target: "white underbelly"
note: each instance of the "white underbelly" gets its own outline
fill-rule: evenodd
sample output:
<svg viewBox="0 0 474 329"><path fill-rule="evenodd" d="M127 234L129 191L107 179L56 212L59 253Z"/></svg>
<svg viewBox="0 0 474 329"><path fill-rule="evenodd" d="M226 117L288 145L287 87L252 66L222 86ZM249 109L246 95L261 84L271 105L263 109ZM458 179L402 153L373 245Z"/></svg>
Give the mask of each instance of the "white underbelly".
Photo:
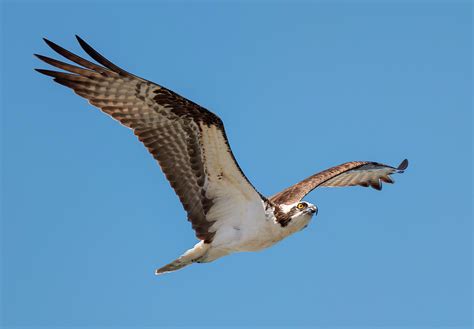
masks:
<svg viewBox="0 0 474 329"><path fill-rule="evenodd" d="M236 252L258 251L270 247L288 236L300 230L306 226L311 218L311 215L306 219L295 221L291 221L287 226L283 227L276 221L272 210L265 208L265 204L262 201L251 203L237 209L232 209L233 204L229 203L227 207L223 207L223 212L216 213L220 219L216 221L212 227L215 233L209 251L204 260L211 261L220 257ZM234 211L227 211L230 209ZM211 212L216 210L212 209Z"/></svg>
<svg viewBox="0 0 474 329"><path fill-rule="evenodd" d="M234 251L240 252L249 251L258 251L269 247L282 240L285 236L280 224L273 222L275 221L268 220L262 225L257 229L253 231L248 231L241 235L235 242L233 246Z"/></svg>
<svg viewBox="0 0 474 329"><path fill-rule="evenodd" d="M270 247L288 236L302 229L308 224L309 220L305 222L297 223L301 225L291 225L283 227L275 221L273 216L267 217L262 211L262 215L255 218L249 219L242 221L242 225L224 227L217 232L212 243L212 247L227 251L229 253L237 252L256 251Z"/></svg>

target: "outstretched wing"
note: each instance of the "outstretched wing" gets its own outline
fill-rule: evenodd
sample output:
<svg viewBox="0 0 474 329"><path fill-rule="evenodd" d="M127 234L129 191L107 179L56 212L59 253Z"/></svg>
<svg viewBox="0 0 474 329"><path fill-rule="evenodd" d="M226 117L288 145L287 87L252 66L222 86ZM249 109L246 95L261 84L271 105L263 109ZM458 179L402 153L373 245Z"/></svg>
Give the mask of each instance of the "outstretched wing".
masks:
<svg viewBox="0 0 474 329"><path fill-rule="evenodd" d="M228 142L221 119L206 109L161 86L131 74L116 66L97 52L80 38L76 36L81 46L99 65L86 60L45 39L46 43L55 51L80 66L68 64L45 56L35 55L41 60L66 72L37 69L40 73L53 77L56 82L72 89L78 94L125 126L132 129L135 134L159 163L165 175L178 196L186 211L198 238L207 242L212 241L216 228L212 225L232 217L230 213L262 201L261 197L242 172L233 155ZM222 205L232 204L233 208Z"/></svg>
<svg viewBox="0 0 474 329"><path fill-rule="evenodd" d="M349 162L333 167L309 177L302 181L286 189L271 197L270 200L277 204L292 204L298 202L307 194L317 187L321 186L330 187L334 187L353 186L358 185L366 187L370 186L378 190L382 190L382 182L390 183L394 183L390 175L394 173L402 173L408 166L408 160L404 159L397 168L392 167L387 165L374 162L365 162L357 161Z"/></svg>

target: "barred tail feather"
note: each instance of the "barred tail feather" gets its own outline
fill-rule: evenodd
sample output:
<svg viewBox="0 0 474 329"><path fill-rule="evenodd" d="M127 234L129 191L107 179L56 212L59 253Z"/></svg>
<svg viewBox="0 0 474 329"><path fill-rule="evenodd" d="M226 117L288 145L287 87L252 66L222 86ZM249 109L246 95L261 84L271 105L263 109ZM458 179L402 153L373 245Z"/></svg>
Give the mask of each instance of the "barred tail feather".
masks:
<svg viewBox="0 0 474 329"><path fill-rule="evenodd" d="M187 251L181 256L177 259L170 263L160 268L155 271L155 275L159 275L170 272L176 271L185 267L193 263L201 260L206 254L211 245L204 243L204 241L200 241L200 242L196 244L193 248Z"/></svg>

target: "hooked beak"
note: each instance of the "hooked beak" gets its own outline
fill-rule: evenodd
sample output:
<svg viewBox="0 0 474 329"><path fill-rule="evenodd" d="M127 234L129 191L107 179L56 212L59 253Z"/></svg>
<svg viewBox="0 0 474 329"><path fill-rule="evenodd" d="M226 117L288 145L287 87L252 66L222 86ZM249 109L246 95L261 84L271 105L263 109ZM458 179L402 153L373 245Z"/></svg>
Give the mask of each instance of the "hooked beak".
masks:
<svg viewBox="0 0 474 329"><path fill-rule="evenodd" d="M308 213L309 212L314 215L317 215L318 211L318 208L314 206L310 206L308 209Z"/></svg>

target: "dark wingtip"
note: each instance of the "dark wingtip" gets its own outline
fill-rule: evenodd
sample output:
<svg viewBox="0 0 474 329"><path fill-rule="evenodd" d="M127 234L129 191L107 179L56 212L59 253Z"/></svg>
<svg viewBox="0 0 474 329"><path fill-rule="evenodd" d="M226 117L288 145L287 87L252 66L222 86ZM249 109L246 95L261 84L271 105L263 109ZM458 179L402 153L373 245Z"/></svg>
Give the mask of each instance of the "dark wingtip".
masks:
<svg viewBox="0 0 474 329"><path fill-rule="evenodd" d="M45 38L43 38L44 42L51 48L55 51L59 53L60 54L65 51L62 47L51 41Z"/></svg>
<svg viewBox="0 0 474 329"><path fill-rule="evenodd" d="M76 38L78 42L84 51L95 60L102 65L111 70L123 76L133 76L133 75L122 69L110 61L98 52L80 37L76 34Z"/></svg>
<svg viewBox="0 0 474 329"><path fill-rule="evenodd" d="M93 51L94 51L90 45L79 36L77 35L75 35L76 38L82 48L87 52L89 52L86 50L91 49Z"/></svg>
<svg viewBox="0 0 474 329"><path fill-rule="evenodd" d="M394 182L393 178L388 175L384 176L382 176L381 175L380 180L386 183L393 184Z"/></svg>
<svg viewBox="0 0 474 329"><path fill-rule="evenodd" d="M46 38L42 38L43 40L48 46L53 47L55 44L56 46L56 44Z"/></svg>
<svg viewBox="0 0 474 329"><path fill-rule="evenodd" d="M404 159L399 165L397 168L397 169L399 172L403 172L408 166L409 163L407 159Z"/></svg>
<svg viewBox="0 0 474 329"><path fill-rule="evenodd" d="M381 185L380 181L376 180L378 181L374 181L369 183L371 187L375 189L376 190L381 191L382 189L382 183Z"/></svg>
<svg viewBox="0 0 474 329"><path fill-rule="evenodd" d="M36 54L33 54L35 57L43 61L47 62L48 58L48 57L38 54L34 53Z"/></svg>
<svg viewBox="0 0 474 329"><path fill-rule="evenodd" d="M46 71L43 69L34 68L34 70L42 74L48 75L44 72Z"/></svg>
<svg viewBox="0 0 474 329"><path fill-rule="evenodd" d="M43 69L35 68L34 69L35 71L41 74L51 77L55 77L55 73L56 73L58 72Z"/></svg>
<svg viewBox="0 0 474 329"><path fill-rule="evenodd" d="M32 55L34 56L42 61L45 61L45 56L35 53Z"/></svg>
<svg viewBox="0 0 474 329"><path fill-rule="evenodd" d="M35 68L34 70L42 74L52 77L56 78L59 74L61 74L60 72L49 70L43 69L39 69Z"/></svg>
<svg viewBox="0 0 474 329"><path fill-rule="evenodd" d="M75 36L78 42L81 43L85 43L85 42L80 36L76 34Z"/></svg>

